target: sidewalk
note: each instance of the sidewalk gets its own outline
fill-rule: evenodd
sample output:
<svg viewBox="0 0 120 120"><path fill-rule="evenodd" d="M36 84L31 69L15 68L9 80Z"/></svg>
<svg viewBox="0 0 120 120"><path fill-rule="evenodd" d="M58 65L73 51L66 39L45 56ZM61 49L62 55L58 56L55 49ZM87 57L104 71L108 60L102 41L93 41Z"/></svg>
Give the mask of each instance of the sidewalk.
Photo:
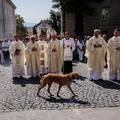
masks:
<svg viewBox="0 0 120 120"><path fill-rule="evenodd" d="M50 110L43 110L29 111L19 112L5 113L1 113L0 116L0 120L120 120L120 107L118 107L114 108L116 107L112 108L86 108L71 110L52 110L54 111Z"/></svg>

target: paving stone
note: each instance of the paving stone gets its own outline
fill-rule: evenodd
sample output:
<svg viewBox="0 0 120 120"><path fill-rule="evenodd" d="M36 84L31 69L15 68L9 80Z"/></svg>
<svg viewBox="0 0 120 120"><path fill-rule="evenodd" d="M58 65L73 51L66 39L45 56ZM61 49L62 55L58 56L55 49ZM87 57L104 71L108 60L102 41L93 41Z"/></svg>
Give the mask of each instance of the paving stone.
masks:
<svg viewBox="0 0 120 120"><path fill-rule="evenodd" d="M97 107L95 108L104 107L119 107L120 105L120 82L114 82L107 80L108 72L106 68L103 74L104 81L93 82L89 81L89 73L85 64L79 63L75 66L74 67L74 71L75 71L79 72L82 77L80 78L85 80L77 80L71 84L71 86L73 90L78 96L76 99L70 98L71 96L69 89L66 88L68 87L63 87L60 93L62 98L57 98L56 95L56 90L59 86L57 84L53 84L51 90L51 91L54 95L53 97L49 97L49 95L47 92L47 87L41 90L41 94L40 92L41 97L36 96L36 89L38 85L36 80L32 80L32 82L27 80L21 80L13 82L11 74L11 66L6 67L4 66L0 66L0 113L7 112L21 111L30 110L54 110L71 109L88 108L92 108Z"/></svg>

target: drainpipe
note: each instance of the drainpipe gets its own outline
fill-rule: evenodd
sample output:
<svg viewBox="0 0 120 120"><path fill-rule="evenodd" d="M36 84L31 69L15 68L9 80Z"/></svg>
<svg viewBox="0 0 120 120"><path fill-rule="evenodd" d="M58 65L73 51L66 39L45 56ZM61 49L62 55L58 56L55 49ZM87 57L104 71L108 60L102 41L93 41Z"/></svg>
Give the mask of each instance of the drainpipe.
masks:
<svg viewBox="0 0 120 120"><path fill-rule="evenodd" d="M5 14L4 11L5 13L4 8L4 2L3 1L5 0L2 0L2 5L3 17L3 28L4 40L5 38Z"/></svg>

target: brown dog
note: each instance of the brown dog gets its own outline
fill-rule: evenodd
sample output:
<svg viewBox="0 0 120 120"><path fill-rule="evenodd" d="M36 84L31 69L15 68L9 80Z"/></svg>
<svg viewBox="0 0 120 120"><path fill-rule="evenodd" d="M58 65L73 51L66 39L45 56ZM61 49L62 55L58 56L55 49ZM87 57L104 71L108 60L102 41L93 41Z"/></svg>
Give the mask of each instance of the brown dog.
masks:
<svg viewBox="0 0 120 120"><path fill-rule="evenodd" d="M71 90L70 84L72 80L76 79L80 79L80 75L78 73L72 72L72 73L64 75L60 74L48 74L43 76L40 81L40 85L39 85L37 94L39 97L39 94L40 90L46 86L47 84L48 86L48 92L51 96L52 95L50 91L50 88L53 82L59 84L59 88L57 92L57 96L60 97L59 94L60 90L63 86L67 86L72 93L74 98L76 96L72 89Z"/></svg>

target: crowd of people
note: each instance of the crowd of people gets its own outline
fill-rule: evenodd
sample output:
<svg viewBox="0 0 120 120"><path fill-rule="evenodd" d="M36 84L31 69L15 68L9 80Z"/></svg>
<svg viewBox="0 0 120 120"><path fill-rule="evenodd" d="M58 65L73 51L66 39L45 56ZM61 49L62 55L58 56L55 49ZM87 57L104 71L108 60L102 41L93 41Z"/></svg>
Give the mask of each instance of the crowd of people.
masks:
<svg viewBox="0 0 120 120"><path fill-rule="evenodd" d="M51 33L51 39L48 41L46 41L46 39L45 35L41 34L38 36L38 40L35 39L37 38L33 35L29 38L31 39L27 41L29 42L25 42L27 44L24 44L23 40L22 42L17 34L14 38L15 39L11 44L9 48L10 55L11 57L12 67L13 79L23 78L25 74L25 64L27 68L27 76L31 78L41 77L42 76L48 73L62 73L67 74L72 72L73 71L72 66L73 56L73 52L75 49L75 44L73 38L70 38L70 33L68 32L65 33L65 38L61 39L63 40L58 40L56 31L53 30Z"/></svg>
<svg viewBox="0 0 120 120"><path fill-rule="evenodd" d="M88 66L88 69L90 73L90 80L102 80L102 74L104 70L106 63L106 61L108 65L109 77L108 79L111 80L120 80L120 29L118 28L114 30L114 36L108 40L108 44L105 40L104 37L101 36L101 33L99 29L94 30L94 36L89 39L86 43L86 56L88 60L87 62ZM106 54L107 52L107 56Z"/></svg>
<svg viewBox="0 0 120 120"><path fill-rule="evenodd" d="M85 40L81 40L79 37L71 38L69 32L65 32L65 36L60 39L58 39L57 32L53 30L50 35L50 40L46 40L46 36L43 34L41 34L37 37L34 35L27 37L23 40L20 40L20 36L19 35L15 35L14 37L14 41L11 42L6 40L2 43L1 48L0 54L1 58L1 62L8 62L11 58L12 68L12 73L13 79L17 79L22 78L25 76L25 65L27 69L27 77L30 78L35 78L40 77L48 73L52 73L67 74L73 72L73 68L72 64L74 60L75 61L86 62L86 58L87 60L88 69L90 74L90 80L102 80L102 74L106 65L108 65L109 74L109 78L107 79L114 80L120 80L120 29L118 28L114 30L114 36L108 40L108 44L105 39L105 35L101 36L101 32L99 29L95 29L93 37L90 37Z"/></svg>

